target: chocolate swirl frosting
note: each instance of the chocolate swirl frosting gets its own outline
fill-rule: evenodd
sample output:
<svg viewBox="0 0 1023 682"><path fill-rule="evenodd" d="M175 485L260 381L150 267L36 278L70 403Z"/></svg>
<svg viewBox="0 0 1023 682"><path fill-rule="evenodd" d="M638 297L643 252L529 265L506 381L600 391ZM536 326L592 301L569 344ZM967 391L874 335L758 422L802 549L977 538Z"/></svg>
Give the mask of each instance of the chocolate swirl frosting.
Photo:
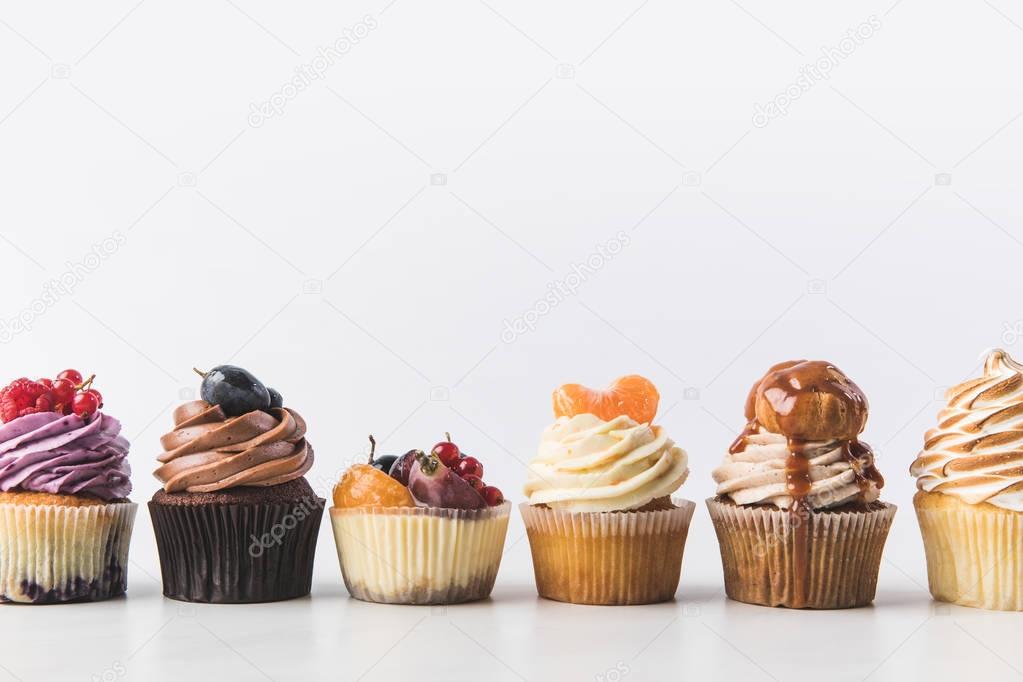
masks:
<svg viewBox="0 0 1023 682"><path fill-rule="evenodd" d="M968 504L987 503L1015 511L1023 511L1023 365L1015 361L1003 350L995 350L987 357L983 376L952 387L946 393L947 406L940 413L937 426L926 433L924 448L911 466L911 472L917 479L919 490L952 494Z"/></svg>
<svg viewBox="0 0 1023 682"><path fill-rule="evenodd" d="M268 412L253 411L238 417L228 418L220 407L200 400L182 404L174 412L175 429L161 438L164 451L158 458L162 465L153 473L168 493L177 492L203 493L244 486L274 486L302 477L312 466L314 459L313 449L305 439L306 424L296 411L286 408L275 408Z"/></svg>

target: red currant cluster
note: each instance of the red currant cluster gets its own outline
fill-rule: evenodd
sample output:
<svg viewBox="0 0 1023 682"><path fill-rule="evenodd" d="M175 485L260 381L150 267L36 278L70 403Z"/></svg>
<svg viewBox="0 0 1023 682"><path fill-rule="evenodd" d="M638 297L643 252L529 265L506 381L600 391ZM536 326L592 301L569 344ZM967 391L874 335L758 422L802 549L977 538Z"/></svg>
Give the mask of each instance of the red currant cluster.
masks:
<svg viewBox="0 0 1023 682"><path fill-rule="evenodd" d="M19 417L42 412L54 412L66 415L75 414L85 419L95 414L103 404L102 394L92 387L95 374L84 381L81 373L73 369L68 369L58 374L55 380L45 378L35 381L25 378L19 378L0 390L0 421L5 423Z"/></svg>
<svg viewBox="0 0 1023 682"><path fill-rule="evenodd" d="M484 469L482 464L476 458L463 454L457 445L450 441L450 435L446 434L448 440L436 444L431 451L441 462L471 486L476 492L480 494L489 506L496 506L502 504L504 500L502 492L496 487L486 485L483 480Z"/></svg>

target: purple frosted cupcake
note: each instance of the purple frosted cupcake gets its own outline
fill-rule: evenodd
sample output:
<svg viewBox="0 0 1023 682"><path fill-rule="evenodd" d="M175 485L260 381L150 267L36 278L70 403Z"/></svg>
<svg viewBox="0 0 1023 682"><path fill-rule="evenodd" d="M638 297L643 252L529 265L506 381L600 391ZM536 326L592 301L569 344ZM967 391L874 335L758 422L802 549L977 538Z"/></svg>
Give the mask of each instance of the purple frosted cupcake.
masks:
<svg viewBox="0 0 1023 682"><path fill-rule="evenodd" d="M129 544L137 506L127 499L131 491L128 442L122 435L119 421L101 412L102 398L78 373L68 369L57 381L19 379L0 391L0 503L0 602L51 603L104 600L125 593Z"/></svg>

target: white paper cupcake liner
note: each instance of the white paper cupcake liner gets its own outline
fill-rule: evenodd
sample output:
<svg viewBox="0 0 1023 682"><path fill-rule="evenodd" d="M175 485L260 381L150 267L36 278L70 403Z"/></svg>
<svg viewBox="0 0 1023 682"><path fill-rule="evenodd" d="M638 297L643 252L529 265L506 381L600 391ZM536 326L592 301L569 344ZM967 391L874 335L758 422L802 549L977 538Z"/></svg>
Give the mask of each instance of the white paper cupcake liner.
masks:
<svg viewBox="0 0 1023 682"><path fill-rule="evenodd" d="M449 604L485 599L492 591L501 561L510 513L510 502L480 510L461 510L423 507L383 507L331 508L330 513L344 582L352 596L363 601L402 604Z"/></svg>
<svg viewBox="0 0 1023 682"><path fill-rule="evenodd" d="M706 502L719 540L727 596L732 599L753 604L794 608L831 609L865 606L873 601L883 548L897 507L890 504L864 511L817 511L804 518L794 516L787 510L757 506L741 506L711 498Z"/></svg>
<svg viewBox="0 0 1023 682"><path fill-rule="evenodd" d="M989 504L970 505L944 493L917 492L914 501L925 547L930 591L935 599L965 606L994 610L1023 611L1023 513L999 508Z"/></svg>
<svg viewBox="0 0 1023 682"><path fill-rule="evenodd" d="M522 503L520 510L528 533L538 593L547 599L580 604L619 605L655 603L673 599L679 585L684 548L695 506L692 501L675 499L673 510L573 513Z"/></svg>
<svg viewBox="0 0 1023 682"><path fill-rule="evenodd" d="M29 505L0 503L0 601L31 603L56 603L74 601L98 601L125 593L127 582L128 552L137 505L133 503L122 503L77 507L53 505Z"/></svg>

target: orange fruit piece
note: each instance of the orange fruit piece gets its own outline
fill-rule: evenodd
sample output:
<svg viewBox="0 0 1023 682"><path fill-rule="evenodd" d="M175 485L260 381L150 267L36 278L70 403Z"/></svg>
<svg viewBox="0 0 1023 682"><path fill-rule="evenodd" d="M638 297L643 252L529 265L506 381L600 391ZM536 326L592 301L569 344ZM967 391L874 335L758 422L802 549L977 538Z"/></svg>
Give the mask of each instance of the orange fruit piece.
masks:
<svg viewBox="0 0 1023 682"><path fill-rule="evenodd" d="M336 507L342 508L368 506L397 507L417 506L408 488L385 473L367 464L357 464L347 470L333 489L333 500Z"/></svg>
<svg viewBox="0 0 1023 682"><path fill-rule="evenodd" d="M651 423L657 412L659 401L659 394L655 386L647 379L638 375L628 375L615 380L606 390L596 390L577 384L564 384L553 393L553 402L554 412L557 417L568 417L588 413L608 421L625 414L638 423Z"/></svg>

